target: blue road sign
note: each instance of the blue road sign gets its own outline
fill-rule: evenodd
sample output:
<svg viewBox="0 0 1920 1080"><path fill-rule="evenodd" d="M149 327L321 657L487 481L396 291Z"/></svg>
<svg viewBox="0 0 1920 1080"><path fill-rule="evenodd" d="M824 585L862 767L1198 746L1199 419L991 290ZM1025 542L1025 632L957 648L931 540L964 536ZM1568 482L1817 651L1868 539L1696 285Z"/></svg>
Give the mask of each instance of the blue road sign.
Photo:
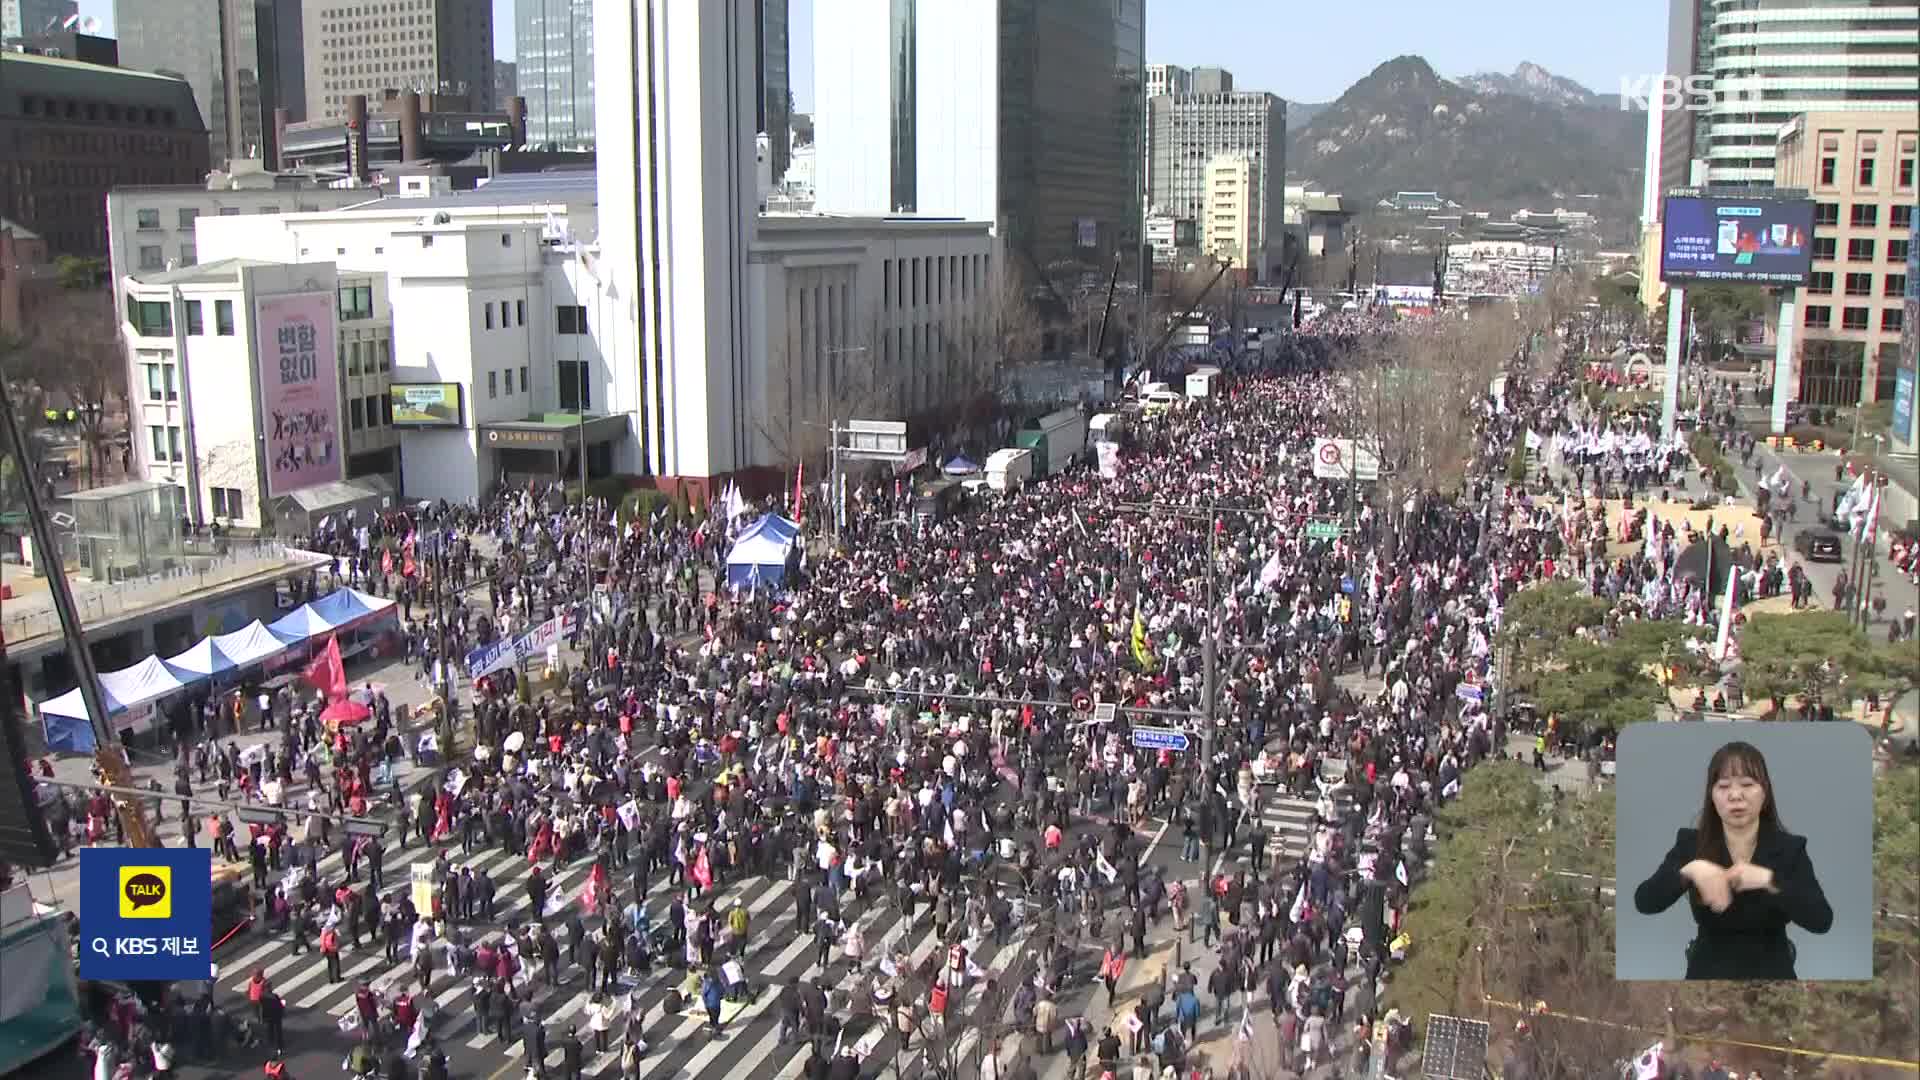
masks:
<svg viewBox="0 0 1920 1080"><path fill-rule="evenodd" d="M1184 751L1189 748L1189 736L1185 732L1168 728L1144 727L1134 727L1131 732L1131 741L1133 746L1146 749Z"/></svg>

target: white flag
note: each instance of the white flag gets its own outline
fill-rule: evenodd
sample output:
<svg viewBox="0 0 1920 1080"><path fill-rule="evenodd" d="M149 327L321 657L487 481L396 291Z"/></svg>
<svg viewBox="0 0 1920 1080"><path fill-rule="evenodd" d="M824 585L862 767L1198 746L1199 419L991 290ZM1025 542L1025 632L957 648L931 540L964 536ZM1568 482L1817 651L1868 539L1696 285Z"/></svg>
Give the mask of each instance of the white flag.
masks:
<svg viewBox="0 0 1920 1080"><path fill-rule="evenodd" d="M1096 866L1110 884L1117 879L1118 870L1106 858L1103 852L1097 852L1097 859Z"/></svg>
<svg viewBox="0 0 1920 1080"><path fill-rule="evenodd" d="M1279 552L1277 548L1270 558L1263 567L1260 574L1260 591L1264 591L1274 585L1282 575L1282 566Z"/></svg>
<svg viewBox="0 0 1920 1080"><path fill-rule="evenodd" d="M1395 875L1396 879L1402 887L1409 887L1409 878L1404 859L1396 864Z"/></svg>
<svg viewBox="0 0 1920 1080"><path fill-rule="evenodd" d="M1306 882L1302 881L1295 898L1289 910L1289 921L1295 923L1301 922L1307 906L1307 895Z"/></svg>
<svg viewBox="0 0 1920 1080"><path fill-rule="evenodd" d="M1635 1059L1634 1066L1635 1080L1658 1080L1662 1069L1664 1050L1663 1042L1656 1042Z"/></svg>

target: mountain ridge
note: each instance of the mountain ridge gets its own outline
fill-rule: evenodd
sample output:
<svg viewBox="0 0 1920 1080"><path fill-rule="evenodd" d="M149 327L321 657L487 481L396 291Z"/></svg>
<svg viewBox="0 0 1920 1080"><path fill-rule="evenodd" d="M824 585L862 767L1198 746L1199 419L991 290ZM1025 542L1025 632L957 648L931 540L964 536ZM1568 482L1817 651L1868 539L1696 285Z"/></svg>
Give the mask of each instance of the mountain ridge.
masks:
<svg viewBox="0 0 1920 1080"><path fill-rule="evenodd" d="M1476 210L1547 209L1586 194L1596 216L1624 217L1637 211L1646 119L1644 113L1620 111L1617 102L1526 61L1511 75L1481 74L1454 81L1441 77L1422 56L1404 55L1385 61L1299 125L1289 121L1288 172L1364 204L1402 190L1432 190Z"/></svg>

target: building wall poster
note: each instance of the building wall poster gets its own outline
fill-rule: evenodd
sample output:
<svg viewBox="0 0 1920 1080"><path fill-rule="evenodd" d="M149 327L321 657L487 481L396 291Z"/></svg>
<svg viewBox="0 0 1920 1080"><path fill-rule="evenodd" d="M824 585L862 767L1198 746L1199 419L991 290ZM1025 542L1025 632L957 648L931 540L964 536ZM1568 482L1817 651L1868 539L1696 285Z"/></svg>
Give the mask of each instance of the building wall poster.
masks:
<svg viewBox="0 0 1920 1080"><path fill-rule="evenodd" d="M257 356L265 453L266 497L272 498L344 478L340 417L341 412L335 324L335 296L330 292L309 292L263 297L256 302Z"/></svg>

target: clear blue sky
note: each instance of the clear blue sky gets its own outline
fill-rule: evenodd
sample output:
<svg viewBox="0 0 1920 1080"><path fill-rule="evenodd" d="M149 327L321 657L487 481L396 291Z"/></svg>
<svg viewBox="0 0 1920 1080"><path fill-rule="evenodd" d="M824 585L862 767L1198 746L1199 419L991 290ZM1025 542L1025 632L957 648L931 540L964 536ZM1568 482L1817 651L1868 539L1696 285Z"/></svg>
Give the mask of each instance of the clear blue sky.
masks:
<svg viewBox="0 0 1920 1080"><path fill-rule="evenodd" d="M1266 90L1297 101L1329 101L1381 62L1406 52L1424 56L1444 77L1493 70L1507 73L1527 59L1600 93L1617 92L1621 78L1660 72L1663 64L1667 0L1614 0L1603 5L1581 0L1362 0L1351 3L1276 4L1271 0L1148 0L1148 62L1227 67L1241 88ZM815 0L790 0L792 72L797 106L804 112L812 105L811 14ZM496 55L513 56L513 0L494 0ZM99 16L111 32L112 0L79 0L82 13Z"/></svg>

